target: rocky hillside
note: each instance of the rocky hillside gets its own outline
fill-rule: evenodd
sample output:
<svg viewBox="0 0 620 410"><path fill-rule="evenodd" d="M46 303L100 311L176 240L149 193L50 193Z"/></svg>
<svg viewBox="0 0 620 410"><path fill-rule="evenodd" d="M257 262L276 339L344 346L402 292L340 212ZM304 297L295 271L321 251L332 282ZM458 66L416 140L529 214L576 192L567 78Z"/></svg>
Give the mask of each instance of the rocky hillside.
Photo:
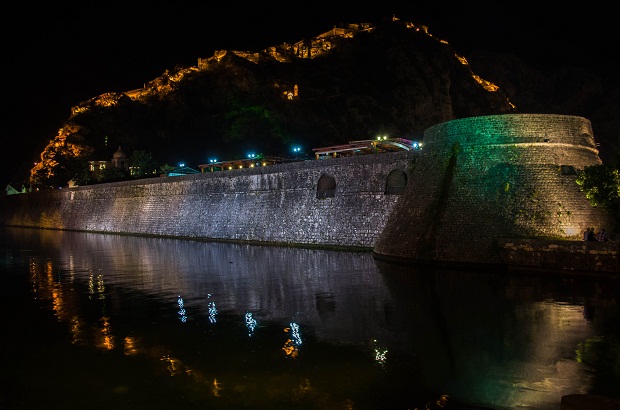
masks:
<svg viewBox="0 0 620 410"><path fill-rule="evenodd" d="M446 42L434 37L426 27L398 20L389 20L374 24L354 24L343 26L293 44L284 44L253 52L219 51L209 58L198 59L195 67L175 67L138 89L116 94L104 94L73 107L71 116L42 153L42 161L31 170L31 176L48 186L63 186L90 160L108 160L120 145L128 154L141 150L151 153L160 165L184 163L192 168L207 163L210 158L225 160L243 158L249 152L278 156L291 156L291 146L300 146L310 156L313 148L384 135L420 141L426 127L455 118L515 112L549 113L579 115L592 119L596 139L601 143L601 156L611 159L619 147L616 121L618 95L609 92L602 80L589 73L575 69L563 69L550 75L528 67L515 56L497 55L482 52L467 57L461 56Z"/></svg>

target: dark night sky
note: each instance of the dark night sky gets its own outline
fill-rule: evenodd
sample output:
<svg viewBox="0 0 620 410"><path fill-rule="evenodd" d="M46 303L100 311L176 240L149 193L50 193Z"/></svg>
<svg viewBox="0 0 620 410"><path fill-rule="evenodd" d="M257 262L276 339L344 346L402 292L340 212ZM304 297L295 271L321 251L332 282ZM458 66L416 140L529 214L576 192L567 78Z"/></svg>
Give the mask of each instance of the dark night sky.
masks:
<svg viewBox="0 0 620 410"><path fill-rule="evenodd" d="M4 88L2 103L4 152L2 160L3 178L24 164L30 164L68 118L71 106L106 92L120 92L137 88L177 65L186 66L196 65L197 58L210 56L219 49L255 50L316 35L340 23L376 22L394 15L400 19L427 25L431 34L448 41L458 53L467 57L467 53L477 49L512 52L528 63L542 68L569 65L583 66L607 76L613 74L617 39L612 12L590 1L584 9L569 8L541 9L536 7L546 2L470 1L380 1L367 5L333 1L329 3L321 2L254 3L218 0L79 1L50 2L42 6L21 2L12 13L3 13L1 70Z"/></svg>

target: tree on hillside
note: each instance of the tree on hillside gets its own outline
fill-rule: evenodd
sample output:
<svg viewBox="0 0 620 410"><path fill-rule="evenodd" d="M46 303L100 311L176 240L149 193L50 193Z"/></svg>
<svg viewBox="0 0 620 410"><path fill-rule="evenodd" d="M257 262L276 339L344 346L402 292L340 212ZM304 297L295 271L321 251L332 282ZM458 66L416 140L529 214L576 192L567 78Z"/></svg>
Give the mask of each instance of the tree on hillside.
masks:
<svg viewBox="0 0 620 410"><path fill-rule="evenodd" d="M158 162L153 158L151 153L144 151L138 150L133 152L129 160L131 168L131 176L134 178L140 178L157 175Z"/></svg>

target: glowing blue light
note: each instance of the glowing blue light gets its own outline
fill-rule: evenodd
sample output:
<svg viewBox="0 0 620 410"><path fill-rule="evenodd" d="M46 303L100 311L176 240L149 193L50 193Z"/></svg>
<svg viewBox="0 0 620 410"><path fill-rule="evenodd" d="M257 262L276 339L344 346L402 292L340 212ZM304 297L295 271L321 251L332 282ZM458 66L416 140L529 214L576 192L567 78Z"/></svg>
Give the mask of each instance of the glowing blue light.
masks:
<svg viewBox="0 0 620 410"><path fill-rule="evenodd" d="M297 153L301 152L301 147L293 147L293 152Z"/></svg>
<svg viewBox="0 0 620 410"><path fill-rule="evenodd" d="M293 340L294 344L298 346L302 344L302 342L299 330L299 325L293 322L290 323L291 333L291 339Z"/></svg>
<svg viewBox="0 0 620 410"><path fill-rule="evenodd" d="M256 154L252 153L247 154L247 157L250 158L255 158L256 156Z"/></svg>
<svg viewBox="0 0 620 410"><path fill-rule="evenodd" d="M185 163L179 163L180 168L181 167L184 167L185 165Z"/></svg>
<svg viewBox="0 0 620 410"><path fill-rule="evenodd" d="M216 321L216 317L218 313L215 304L215 302L209 302L208 307L209 319L211 323L215 323Z"/></svg>
<svg viewBox="0 0 620 410"><path fill-rule="evenodd" d="M181 296L179 294L177 301L178 307L179 305L180 310L177 312L181 321L182 322L186 322L187 318L186 314L186 310L184 308L184 302Z"/></svg>
<svg viewBox="0 0 620 410"><path fill-rule="evenodd" d="M217 159L213 158L208 160L210 161L208 162L212 163L216 163L217 161Z"/></svg>
<svg viewBox="0 0 620 410"><path fill-rule="evenodd" d="M208 303L208 309L209 319L211 323L216 323L216 318L218 313L217 311L215 302L212 301ZM208 297L209 298L213 295L209 293Z"/></svg>
<svg viewBox="0 0 620 410"><path fill-rule="evenodd" d="M252 317L252 313L248 312L245 315L246 328L247 327L249 331L249 336L252 336L254 330L257 325L257 321Z"/></svg>

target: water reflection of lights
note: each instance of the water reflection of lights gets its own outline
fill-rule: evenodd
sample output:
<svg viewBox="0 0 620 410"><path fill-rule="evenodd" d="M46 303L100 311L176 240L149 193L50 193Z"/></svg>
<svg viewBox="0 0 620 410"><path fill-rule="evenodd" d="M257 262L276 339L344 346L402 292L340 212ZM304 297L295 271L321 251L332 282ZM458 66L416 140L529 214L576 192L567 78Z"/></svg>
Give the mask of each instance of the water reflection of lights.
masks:
<svg viewBox="0 0 620 410"><path fill-rule="evenodd" d="M99 299L105 299L105 287L104 282L103 275L100 274L96 276L96 290L95 287L95 277L91 270L90 272L88 282L89 295L89 299L92 299L95 294L97 294Z"/></svg>
<svg viewBox="0 0 620 410"><path fill-rule="evenodd" d="M312 391L312 387L309 379L305 378L305 379L301 381L299 385L295 388L293 390L293 396L295 400L300 400L302 399L306 396Z"/></svg>
<svg viewBox="0 0 620 410"><path fill-rule="evenodd" d="M214 379L213 384L212 392L215 397L220 397L220 390L222 390L221 383L218 382L217 379Z"/></svg>
<svg viewBox="0 0 620 410"><path fill-rule="evenodd" d="M296 345L300 345L303 343L302 342L299 330L299 325L291 321L290 325L291 333L291 337Z"/></svg>
<svg viewBox="0 0 620 410"><path fill-rule="evenodd" d="M130 355L134 355L138 353L138 351L135 338L134 337L126 336L124 340L124 354L130 356Z"/></svg>
<svg viewBox="0 0 620 410"><path fill-rule="evenodd" d="M291 339L287 339L284 346L283 345L282 349L287 357L295 358L298 357L299 351L298 353L298 348L293 342Z"/></svg>
<svg viewBox="0 0 620 410"><path fill-rule="evenodd" d="M182 322L186 322L187 320L186 311L184 307L184 303L183 298L179 295L177 300L177 304L178 304L180 310L178 312L180 321Z"/></svg>
<svg viewBox="0 0 620 410"><path fill-rule="evenodd" d="M169 371L171 376L175 376L181 374L185 374L190 375L192 374L192 370L188 368L184 365L182 361L173 357L167 355L159 359L167 363L166 369Z"/></svg>
<svg viewBox="0 0 620 410"><path fill-rule="evenodd" d="M79 343L82 339L82 325L81 321L78 316L75 316L71 319L70 332L72 336L72 343L74 344Z"/></svg>
<svg viewBox="0 0 620 410"><path fill-rule="evenodd" d="M96 346L104 350L110 350L114 349L115 345L114 341L115 337L112 335L110 322L108 317L103 317L99 320L102 322L102 327L100 331L100 338Z"/></svg>
<svg viewBox="0 0 620 410"><path fill-rule="evenodd" d="M374 350L374 360L378 363L382 365L384 365L387 360L387 357L388 349L384 347L380 346L377 340L373 340Z"/></svg>
<svg viewBox="0 0 620 410"><path fill-rule="evenodd" d="M246 327L248 328L249 332L249 336L252 336L255 328L257 326L257 322L253 317L252 313L248 312L245 315L245 319Z"/></svg>
<svg viewBox="0 0 620 410"><path fill-rule="evenodd" d="M104 299L105 297L105 287L103 277L101 274L97 276L97 291L99 295L99 299Z"/></svg>
<svg viewBox="0 0 620 410"><path fill-rule="evenodd" d="M290 337L286 340L285 344L282 349L287 357L296 358L299 354L299 347L302 343L301 334L300 336L299 326L297 323L291 322L289 327L284 329L285 333L289 333Z"/></svg>
<svg viewBox="0 0 620 410"><path fill-rule="evenodd" d="M88 285L89 299L91 299L95 292L94 291L94 276L92 272L93 271L91 271L88 278Z"/></svg>
<svg viewBox="0 0 620 410"><path fill-rule="evenodd" d="M208 314L209 320L212 324L216 322L216 317L218 313L216 307L215 302L211 301L208 304ZM208 294L208 298L209 298L213 295L209 294Z"/></svg>

